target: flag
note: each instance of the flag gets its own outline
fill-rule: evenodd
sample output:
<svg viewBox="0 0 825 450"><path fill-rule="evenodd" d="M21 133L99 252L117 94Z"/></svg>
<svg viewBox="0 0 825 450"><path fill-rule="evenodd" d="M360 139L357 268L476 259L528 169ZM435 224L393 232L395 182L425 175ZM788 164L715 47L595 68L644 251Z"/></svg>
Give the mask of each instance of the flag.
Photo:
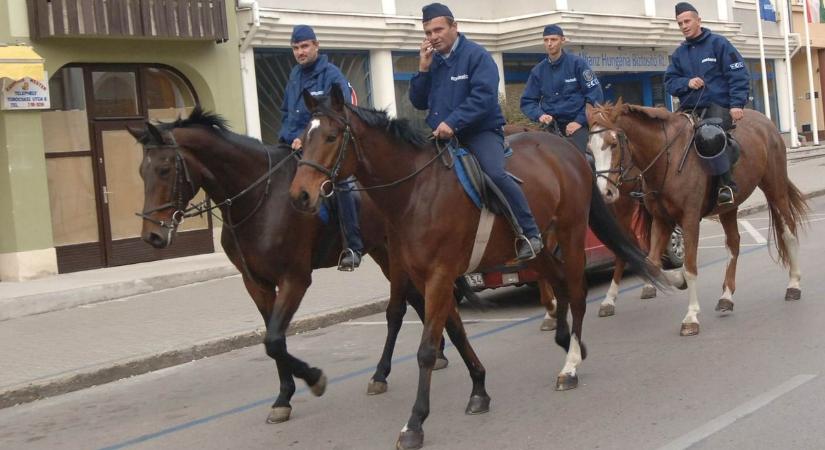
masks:
<svg viewBox="0 0 825 450"><path fill-rule="evenodd" d="M805 7L807 11L808 23L813 23L814 19L812 12L811 4L809 0L805 0ZM821 9L821 5L820 3L820 7Z"/></svg>
<svg viewBox="0 0 825 450"><path fill-rule="evenodd" d="M770 0L759 0L760 13L762 20L766 21L777 22L776 14L775 9Z"/></svg>

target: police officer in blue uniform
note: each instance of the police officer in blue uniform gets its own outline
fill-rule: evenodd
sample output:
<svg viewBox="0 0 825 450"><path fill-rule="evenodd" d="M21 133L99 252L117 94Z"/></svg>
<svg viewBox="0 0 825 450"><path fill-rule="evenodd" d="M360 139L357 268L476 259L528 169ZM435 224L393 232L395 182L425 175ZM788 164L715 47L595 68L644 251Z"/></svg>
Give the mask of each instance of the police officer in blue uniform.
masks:
<svg viewBox="0 0 825 450"><path fill-rule="evenodd" d="M705 156L713 156L723 151L729 141L726 133L744 114L743 109L749 98L749 74L741 55L726 38L703 27L697 10L690 3L682 2L675 6L676 20L686 39L674 52L664 78L666 91L680 99L680 109L691 110L704 121L697 129L695 140L696 147ZM734 204L735 187L729 168L720 175L721 185L718 194L718 205Z"/></svg>
<svg viewBox="0 0 825 450"><path fill-rule="evenodd" d="M586 154L592 165L592 156L586 152L588 137L588 124L586 114L586 104L596 105L603 102L603 93L599 81L586 61L582 57L562 51L566 40L562 28L556 24L545 26L543 34L544 44L548 57L532 68L521 101L521 111L532 120L547 125L555 122L560 133L572 140L577 147Z"/></svg>
<svg viewBox="0 0 825 450"><path fill-rule="evenodd" d="M291 45L295 59L298 63L291 71L287 84L281 109L282 117L282 125L279 136L279 145L290 147L295 150L302 148L301 135L312 117L302 98L303 89L315 96L329 95L333 83L339 85L346 99L350 98L350 90L348 81L340 70L328 60L327 56L319 54L319 44L313 29L306 25L296 25L291 36ZM338 270L351 271L358 267L363 253L363 245L360 231L358 206L353 193L348 190L336 191L340 219L344 232L347 247L342 254Z"/></svg>
<svg viewBox="0 0 825 450"><path fill-rule="evenodd" d="M414 107L420 110L429 110L426 120L436 138L445 139L457 138L478 160L482 168L506 197L523 232L518 241L516 258L522 261L534 258L543 247L541 236L524 194L518 184L505 173L503 126L505 122L498 101L499 72L496 64L490 54L482 47L458 32L457 24L449 8L438 2L423 7L423 26L426 36L420 47L419 71L411 80L409 97Z"/></svg>

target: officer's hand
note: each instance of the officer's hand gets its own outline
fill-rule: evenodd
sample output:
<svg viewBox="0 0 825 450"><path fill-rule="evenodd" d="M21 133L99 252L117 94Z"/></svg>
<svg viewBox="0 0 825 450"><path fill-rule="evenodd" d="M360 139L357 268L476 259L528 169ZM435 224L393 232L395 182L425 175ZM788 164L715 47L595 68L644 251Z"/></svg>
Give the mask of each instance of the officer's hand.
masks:
<svg viewBox="0 0 825 450"><path fill-rule="evenodd" d="M451 127L448 126L445 122L441 122L438 126L433 132L434 136L439 139L449 139L453 137L454 133Z"/></svg>
<svg viewBox="0 0 825 450"><path fill-rule="evenodd" d="M704 81L699 77L695 77L690 80L688 86L692 89L696 90L702 88L704 85Z"/></svg>
<svg viewBox="0 0 825 450"><path fill-rule="evenodd" d="M744 112L742 108L731 108L730 111L731 116L734 122L738 121L742 119L744 115Z"/></svg>
<svg viewBox="0 0 825 450"><path fill-rule="evenodd" d="M566 130L566 135L571 136L578 130L582 127L582 125L576 122L571 122L567 125Z"/></svg>
<svg viewBox="0 0 825 450"><path fill-rule="evenodd" d="M427 72L432 62L433 57L434 49L429 40L428 39L424 39L420 47L420 51L419 72Z"/></svg>
<svg viewBox="0 0 825 450"><path fill-rule="evenodd" d="M291 147L294 150L299 150L301 147L302 149L302 141L298 138L297 138L292 142Z"/></svg>
<svg viewBox="0 0 825 450"><path fill-rule="evenodd" d="M553 121L553 117L552 116L547 114L544 114L539 117L539 122L543 124L548 125Z"/></svg>

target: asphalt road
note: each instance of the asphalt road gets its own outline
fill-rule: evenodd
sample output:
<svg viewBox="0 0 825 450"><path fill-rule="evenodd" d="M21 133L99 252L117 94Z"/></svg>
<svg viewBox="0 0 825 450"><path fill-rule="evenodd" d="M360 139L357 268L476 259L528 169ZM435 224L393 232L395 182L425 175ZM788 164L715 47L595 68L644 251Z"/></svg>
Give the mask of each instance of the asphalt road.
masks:
<svg viewBox="0 0 825 450"><path fill-rule="evenodd" d="M464 308L462 314L475 349L487 369L487 388L493 400L490 413L470 417L463 413L471 389L468 374L454 349L447 349L450 367L434 374L430 417L425 423L425 449L633 448L792 449L825 448L825 334L822 330L825 319L825 199L813 200L809 227L801 239L802 301L784 302L788 271L774 262L776 251L765 246L768 223L766 213L745 218L750 226L740 224L743 248L739 261L735 312L722 315L714 311L727 258L719 224L703 221L699 274L701 335L694 337L679 337L679 324L687 309L686 292L661 293L655 300L638 300L641 283L633 276L624 282L614 318L597 318L598 304L608 286L607 276L593 277L583 337L590 353L579 369L580 387L568 392L554 392L555 377L563 365L564 353L552 342L552 333L538 331L543 313L534 290L526 288L487 293L497 306L485 313ZM278 387L274 364L265 354L262 345L101 386L0 411L0 449L68 449L390 449L408 417L414 399L417 377L415 354L421 330L411 311L401 334L387 394L369 397L364 393L386 335L382 314L291 337L290 352L325 371L330 381L326 395L312 398L300 380L290 422L271 426L264 422Z"/></svg>

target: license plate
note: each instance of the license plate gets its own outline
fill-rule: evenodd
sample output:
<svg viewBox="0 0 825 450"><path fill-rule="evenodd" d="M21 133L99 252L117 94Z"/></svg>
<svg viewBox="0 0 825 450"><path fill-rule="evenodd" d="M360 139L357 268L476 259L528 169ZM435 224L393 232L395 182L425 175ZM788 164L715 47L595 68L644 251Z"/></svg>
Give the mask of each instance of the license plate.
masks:
<svg viewBox="0 0 825 450"><path fill-rule="evenodd" d="M518 273L506 273L502 274L502 284L506 285L515 284L519 282L519 277Z"/></svg>
<svg viewBox="0 0 825 450"><path fill-rule="evenodd" d="M465 275L465 279L469 285L473 288L483 288L485 284L481 273L473 273Z"/></svg>

